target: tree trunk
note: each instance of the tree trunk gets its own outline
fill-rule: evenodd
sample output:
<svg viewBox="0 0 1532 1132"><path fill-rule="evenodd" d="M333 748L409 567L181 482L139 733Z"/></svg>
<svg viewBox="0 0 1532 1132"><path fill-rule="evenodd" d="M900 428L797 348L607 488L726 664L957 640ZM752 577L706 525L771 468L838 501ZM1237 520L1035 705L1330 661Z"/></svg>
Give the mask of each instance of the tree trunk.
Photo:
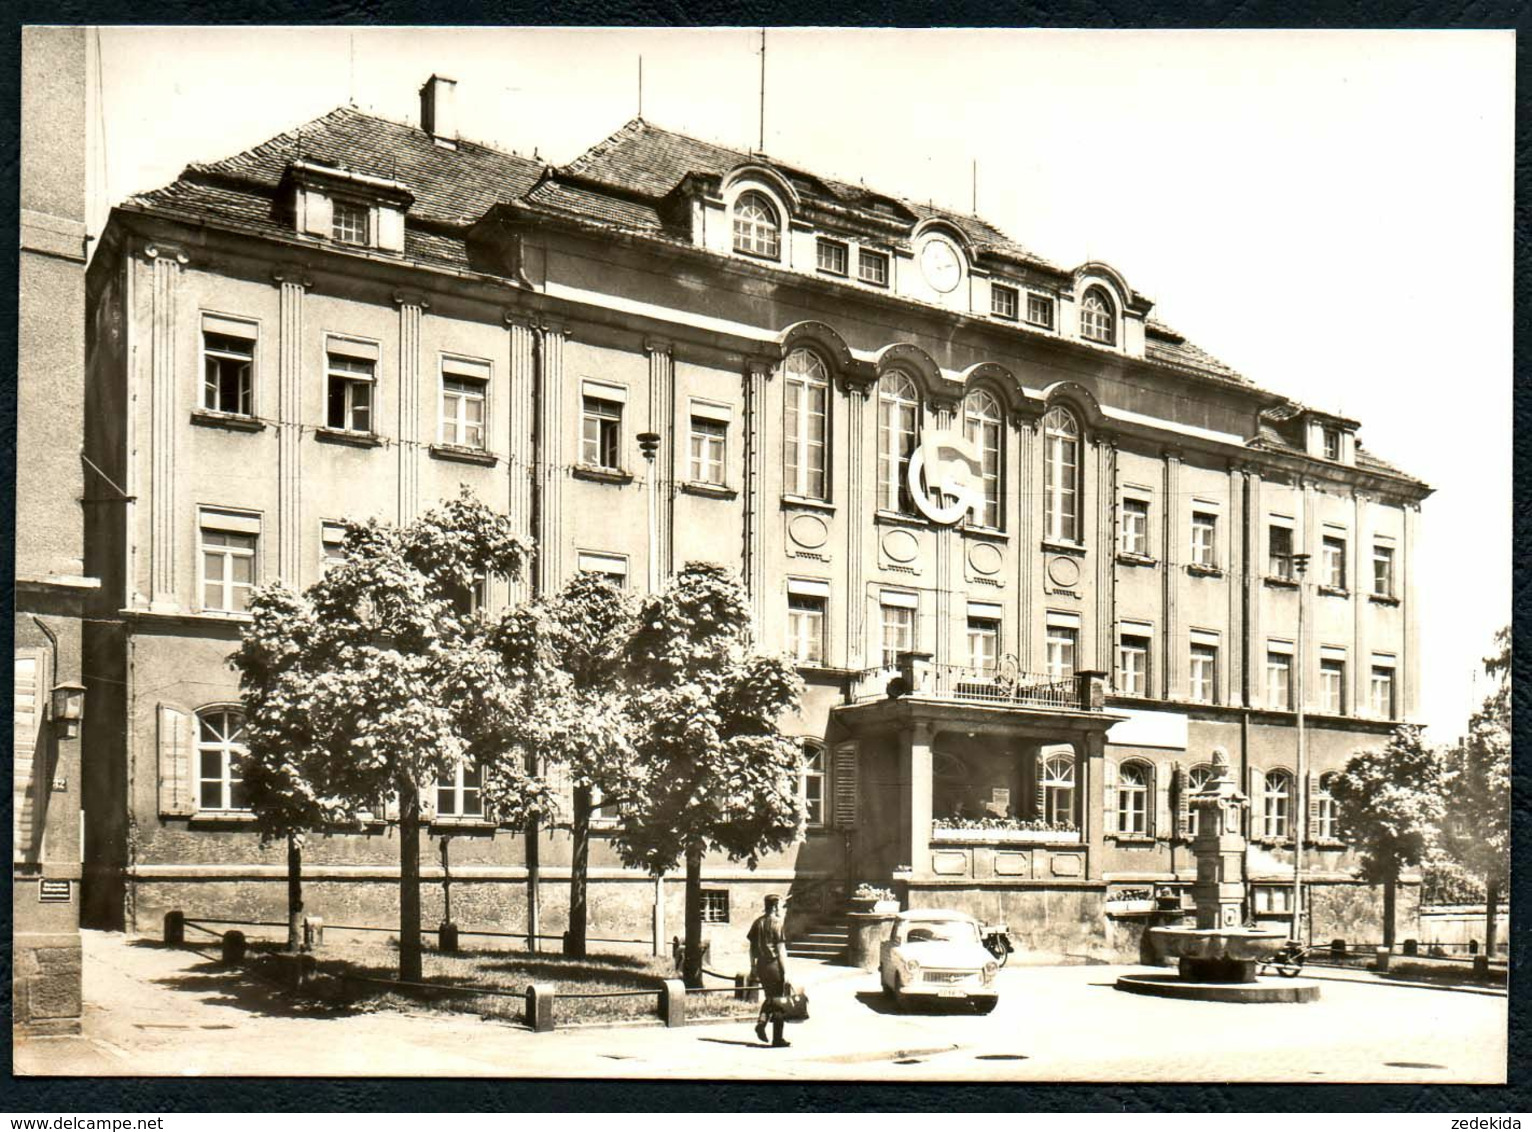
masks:
<svg viewBox="0 0 1532 1132"><path fill-rule="evenodd" d="M682 977L687 987L702 987L702 903L701 894L702 850L697 847L689 847L686 853L685 902L685 941Z"/></svg>
<svg viewBox="0 0 1532 1132"><path fill-rule="evenodd" d="M1486 962L1492 962L1495 958L1497 943L1497 915L1500 887L1499 878L1486 878L1486 903L1485 952Z"/></svg>
<svg viewBox="0 0 1532 1132"><path fill-rule="evenodd" d="M587 952L588 909L587 902L589 839L592 797L589 786L579 786L573 791L571 860L568 929L565 941L565 953L572 956L584 957Z"/></svg>
<svg viewBox="0 0 1532 1132"><path fill-rule="evenodd" d="M400 784L400 923L399 937L400 959L400 980L420 982L422 974L421 941L420 862L419 828L420 824L420 800L418 783L405 781Z"/></svg>
<svg viewBox="0 0 1532 1132"><path fill-rule="evenodd" d="M1392 952L1395 940L1395 919L1396 893L1399 869L1395 867L1389 869L1384 878L1383 885L1383 945Z"/></svg>
<svg viewBox="0 0 1532 1132"><path fill-rule="evenodd" d="M289 931L287 947L288 952L295 953L302 949L303 942L303 926L304 910L302 890L302 849L297 834L289 832L287 839L287 886Z"/></svg>

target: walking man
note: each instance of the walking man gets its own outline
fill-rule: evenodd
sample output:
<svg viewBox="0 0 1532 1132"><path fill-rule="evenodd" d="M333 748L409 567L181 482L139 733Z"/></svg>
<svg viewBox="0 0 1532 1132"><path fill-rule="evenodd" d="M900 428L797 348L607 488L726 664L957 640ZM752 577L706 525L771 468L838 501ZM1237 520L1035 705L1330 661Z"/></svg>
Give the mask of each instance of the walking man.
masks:
<svg viewBox="0 0 1532 1132"><path fill-rule="evenodd" d="M756 1035L763 1043L767 1041L766 1023L769 1018L773 1026L772 1047L786 1047L791 1044L783 1038L786 1004L786 966L784 922L780 897L774 894L765 897L763 914L753 922L748 934L753 975L761 988L763 998L755 1028Z"/></svg>

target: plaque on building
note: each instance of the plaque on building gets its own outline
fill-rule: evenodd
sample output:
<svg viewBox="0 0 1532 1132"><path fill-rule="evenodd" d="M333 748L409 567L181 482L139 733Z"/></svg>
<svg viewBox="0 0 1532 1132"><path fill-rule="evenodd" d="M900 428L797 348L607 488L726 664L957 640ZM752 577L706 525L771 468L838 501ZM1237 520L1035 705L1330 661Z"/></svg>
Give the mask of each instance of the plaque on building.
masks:
<svg viewBox="0 0 1532 1132"><path fill-rule="evenodd" d="M38 900L42 903L70 903L72 899L72 885L70 879L40 879L39 884Z"/></svg>

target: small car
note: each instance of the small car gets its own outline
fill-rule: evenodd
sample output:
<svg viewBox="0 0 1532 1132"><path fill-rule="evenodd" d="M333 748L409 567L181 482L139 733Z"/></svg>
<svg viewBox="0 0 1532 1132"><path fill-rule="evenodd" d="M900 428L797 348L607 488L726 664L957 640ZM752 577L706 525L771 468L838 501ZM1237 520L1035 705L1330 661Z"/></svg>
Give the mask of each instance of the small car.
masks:
<svg viewBox="0 0 1532 1132"><path fill-rule="evenodd" d="M980 921L963 912L930 909L902 911L896 918L891 937L882 943L880 954L880 978L884 995L900 1004L921 1001L965 1001L981 1013L993 1011L999 997L994 982L1000 963L983 944Z"/></svg>

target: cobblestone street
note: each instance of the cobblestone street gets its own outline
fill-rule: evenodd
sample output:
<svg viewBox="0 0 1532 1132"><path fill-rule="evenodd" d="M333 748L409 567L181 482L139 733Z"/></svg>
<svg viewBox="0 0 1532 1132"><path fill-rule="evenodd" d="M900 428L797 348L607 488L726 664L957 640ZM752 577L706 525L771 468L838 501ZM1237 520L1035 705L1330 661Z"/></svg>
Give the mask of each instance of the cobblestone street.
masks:
<svg viewBox="0 0 1532 1132"><path fill-rule="evenodd" d="M1322 998L1312 1005L1240 1005L1147 999L1117 992L1111 983L1129 967L1009 967L1001 972L1001 1005L992 1015L895 1013L880 998L875 974L803 961L792 972L811 992L813 1019L789 1029L792 1049L759 1047L746 1023L715 1023L684 1027L570 1028L543 1035L470 1017L382 1012L334 1018L291 1015L268 988L221 968L197 955L114 934L86 932L86 1025L84 1038L40 1039L17 1044L17 1073L103 1075L391 1075L930 1080L1251 1081L1496 1083L1506 1079L1506 998L1499 994L1386 984L1366 974L1322 971Z"/></svg>

